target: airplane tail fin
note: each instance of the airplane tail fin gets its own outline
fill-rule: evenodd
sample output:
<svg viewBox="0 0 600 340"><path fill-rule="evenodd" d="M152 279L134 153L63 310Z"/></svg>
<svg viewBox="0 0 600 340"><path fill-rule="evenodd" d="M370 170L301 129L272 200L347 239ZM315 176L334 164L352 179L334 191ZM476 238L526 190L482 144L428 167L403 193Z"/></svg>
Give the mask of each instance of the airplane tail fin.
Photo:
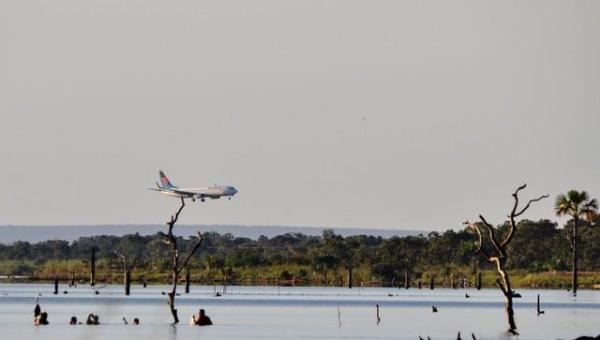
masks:
<svg viewBox="0 0 600 340"><path fill-rule="evenodd" d="M172 184L164 173L163 171L159 171L160 183L159 187L165 189L169 189L174 188L176 187Z"/></svg>

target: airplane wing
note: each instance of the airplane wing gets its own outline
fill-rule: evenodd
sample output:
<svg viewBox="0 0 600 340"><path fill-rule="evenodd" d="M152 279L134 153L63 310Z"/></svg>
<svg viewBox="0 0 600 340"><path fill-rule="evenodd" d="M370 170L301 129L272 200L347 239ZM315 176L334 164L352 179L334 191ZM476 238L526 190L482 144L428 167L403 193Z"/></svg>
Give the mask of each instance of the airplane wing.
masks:
<svg viewBox="0 0 600 340"><path fill-rule="evenodd" d="M157 191L165 193L170 193L180 195L180 196L188 198L200 197L202 196L197 195L197 193L186 191L179 190L175 189L157 188L147 188L150 190Z"/></svg>

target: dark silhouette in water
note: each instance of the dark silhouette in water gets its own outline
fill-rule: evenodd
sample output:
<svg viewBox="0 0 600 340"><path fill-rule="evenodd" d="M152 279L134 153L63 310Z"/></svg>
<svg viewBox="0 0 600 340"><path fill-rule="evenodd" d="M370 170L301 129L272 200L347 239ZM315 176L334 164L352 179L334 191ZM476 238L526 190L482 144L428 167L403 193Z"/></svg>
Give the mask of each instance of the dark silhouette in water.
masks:
<svg viewBox="0 0 600 340"><path fill-rule="evenodd" d="M77 318L74 316L72 316L70 320L69 325L77 325L78 323Z"/></svg>
<svg viewBox="0 0 600 340"><path fill-rule="evenodd" d="M542 311L540 308L540 294L538 294L537 297L537 312L538 316L545 313L545 311Z"/></svg>
<svg viewBox="0 0 600 340"><path fill-rule="evenodd" d="M379 306L380 305L376 304L376 312L377 322L377 326L381 321L379 311Z"/></svg>
<svg viewBox="0 0 600 340"><path fill-rule="evenodd" d="M47 325L49 324L48 319L48 313L44 311L40 314L40 315L38 319L37 319L35 324L38 325Z"/></svg>
<svg viewBox="0 0 600 340"><path fill-rule="evenodd" d="M599 335L595 337L589 336L581 336L575 339L576 340L600 340L600 335Z"/></svg>
<svg viewBox="0 0 600 340"><path fill-rule="evenodd" d="M437 313L438 312L438 308L436 306L432 305L432 311L433 313Z"/></svg>
<svg viewBox="0 0 600 340"><path fill-rule="evenodd" d="M87 318L86 323L88 325L98 325L100 324L99 320L99 316L92 313L90 313Z"/></svg>
<svg viewBox="0 0 600 340"><path fill-rule="evenodd" d="M41 313L41 309L38 303L36 303L36 305L34 309L34 319L38 317Z"/></svg>
<svg viewBox="0 0 600 340"><path fill-rule="evenodd" d="M34 316L33 321L34 325L46 325L49 323L48 320L48 315L46 311L42 311L39 304L37 299L36 297L36 305L34 309Z"/></svg>
<svg viewBox="0 0 600 340"><path fill-rule="evenodd" d="M204 309L200 309L199 311L199 315L197 320L195 315L192 316L192 318L194 325L200 326L204 326L213 325L212 320L205 314L205 310Z"/></svg>
<svg viewBox="0 0 600 340"><path fill-rule="evenodd" d="M133 321L133 325L139 325L139 320L138 318L134 318ZM129 324L126 318L124 316L122 319L126 325Z"/></svg>

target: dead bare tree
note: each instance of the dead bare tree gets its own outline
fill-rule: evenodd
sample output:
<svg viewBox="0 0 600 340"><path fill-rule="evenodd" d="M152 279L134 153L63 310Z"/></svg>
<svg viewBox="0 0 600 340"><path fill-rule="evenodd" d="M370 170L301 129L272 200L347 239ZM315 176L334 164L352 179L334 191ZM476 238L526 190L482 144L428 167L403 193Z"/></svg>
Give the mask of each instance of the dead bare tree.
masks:
<svg viewBox="0 0 600 340"><path fill-rule="evenodd" d="M489 223L481 214L479 217L480 221L472 223L468 221L464 222L470 230L474 231L477 237L476 241L477 251L489 262L495 264L501 279L497 279L497 284L505 297L505 310L507 315L509 327L508 332L518 336L517 328L514 317L513 302L513 292L509 276L505 268L506 263L508 259L507 247L513 239L517 229L517 224L514 220L520 216L529 208L532 203L536 202L548 197L548 195L543 195L537 198L529 200L523 208L519 209L519 200L518 195L521 190L525 189L526 183L516 189L512 195L514 199L514 205L508 217L508 231L500 241L496 234L496 228ZM484 239L482 229L488 233L486 241L492 243L489 248L484 247Z"/></svg>
<svg viewBox="0 0 600 340"><path fill-rule="evenodd" d="M129 258L118 251L115 251L115 254L121 259L123 267L123 273L124 293L127 297L128 296L130 295L131 275L131 270L129 264Z"/></svg>
<svg viewBox="0 0 600 340"><path fill-rule="evenodd" d="M172 249L172 290L168 294L168 304L175 323L176 325L179 321L177 310L175 307L175 299L178 281L179 281L179 276L182 271L187 265L190 260L200 247L203 239L199 231L198 234L197 242L192 250L180 264L177 240L173 233L173 229L177 221L180 214L185 206L184 198L181 198L181 205L175 215L172 215L170 220L167 224L169 228L167 234L161 233L166 243L171 245Z"/></svg>

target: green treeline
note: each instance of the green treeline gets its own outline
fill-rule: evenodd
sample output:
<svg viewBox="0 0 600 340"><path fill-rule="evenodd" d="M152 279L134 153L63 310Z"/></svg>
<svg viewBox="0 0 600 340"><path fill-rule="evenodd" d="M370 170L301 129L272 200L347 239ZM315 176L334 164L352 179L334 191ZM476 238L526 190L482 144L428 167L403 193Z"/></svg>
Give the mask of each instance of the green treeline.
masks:
<svg viewBox="0 0 600 340"><path fill-rule="evenodd" d="M493 268L475 252L474 236L470 232L449 230L443 233L432 232L427 235L385 238L362 235L343 237L328 229L322 236L308 236L301 234L286 234L269 238L262 236L256 240L236 237L230 234L203 233L203 243L198 253L189 264L194 281L203 283L256 284L297 284L347 285L350 276L354 285L403 285L406 273L414 286L419 278L425 286L433 276L438 284L450 285L452 280L468 279L472 283L481 267L484 271L484 285L493 286L494 279ZM0 244L0 275L20 275L40 279L49 279L57 275L64 279L75 277L79 280L88 280L91 249L95 247L99 281L120 282L125 264L131 269L135 281L143 277L149 282L164 282L168 281L171 258L170 248L159 234L147 236L135 235L83 237L73 242L52 240L36 243L18 242L8 245ZM547 220L534 221L524 220L518 224L518 232L510 245L508 266L515 276L516 286L568 287L568 273L560 273L570 269L571 251L567 238L570 225L560 229L555 222ZM593 274L600 270L600 228L585 224L580 226L581 244L580 267L583 272L581 282L584 287L599 283L600 275ZM185 255L194 245L194 240L179 238L180 252ZM505 226L499 226L499 234L506 230Z"/></svg>

